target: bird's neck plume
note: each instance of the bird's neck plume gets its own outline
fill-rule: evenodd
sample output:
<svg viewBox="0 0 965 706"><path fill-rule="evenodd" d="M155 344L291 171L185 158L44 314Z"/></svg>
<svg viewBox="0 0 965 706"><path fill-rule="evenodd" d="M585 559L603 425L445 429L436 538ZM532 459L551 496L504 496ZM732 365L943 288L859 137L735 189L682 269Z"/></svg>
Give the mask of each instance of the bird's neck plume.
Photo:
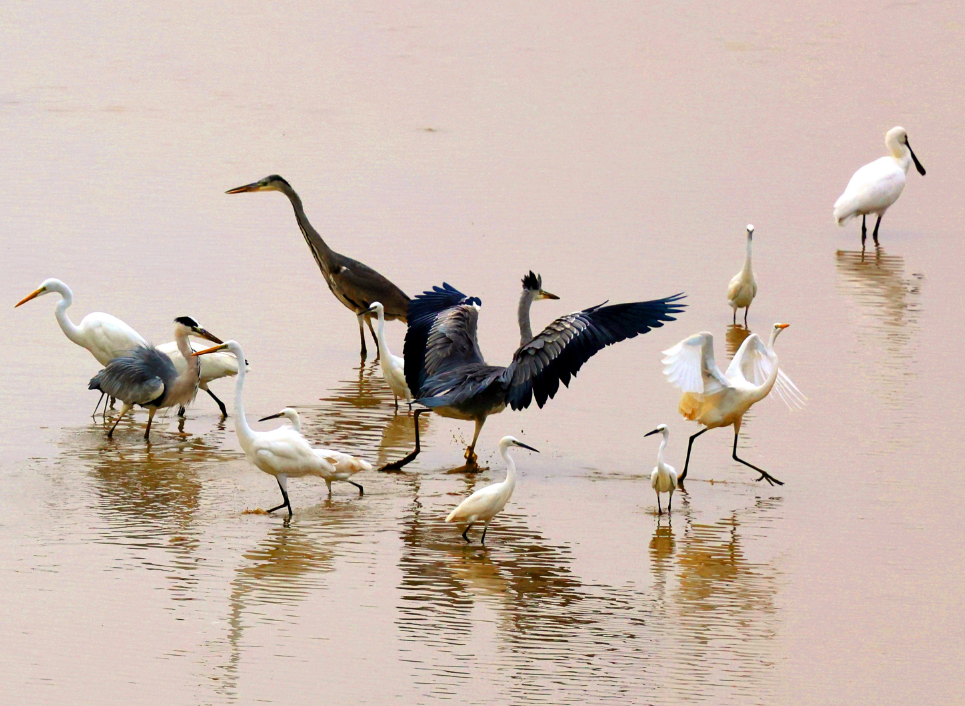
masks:
<svg viewBox="0 0 965 706"><path fill-rule="evenodd" d="M280 185L279 189L288 197L293 207L298 225L319 267L327 278L332 268L332 251L313 227L305 214L301 199L295 191L287 183Z"/></svg>
<svg viewBox="0 0 965 706"><path fill-rule="evenodd" d="M518 316L520 335L520 348L530 342L533 338L530 316L530 309L537 293L536 291L524 288L521 294L518 307Z"/></svg>

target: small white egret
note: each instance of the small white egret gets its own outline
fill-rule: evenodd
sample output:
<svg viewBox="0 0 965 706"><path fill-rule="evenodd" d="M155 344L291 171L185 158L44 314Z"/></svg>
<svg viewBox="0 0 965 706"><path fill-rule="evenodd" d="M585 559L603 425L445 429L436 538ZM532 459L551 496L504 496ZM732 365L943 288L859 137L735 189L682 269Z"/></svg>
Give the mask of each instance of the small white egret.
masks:
<svg viewBox="0 0 965 706"><path fill-rule="evenodd" d="M744 319L745 328L747 324L747 317L750 306L757 293L758 285L752 270L752 240L755 226L747 224L746 253L745 262L741 271L731 279L728 287L727 298L729 303L733 310L733 323L736 324L736 311L740 308L745 308Z"/></svg>
<svg viewBox="0 0 965 706"><path fill-rule="evenodd" d="M499 443L499 451L507 465L507 478L502 482L491 485L476 491L456 507L446 518L446 522L468 523L462 535L466 542L470 542L467 533L474 523L482 521L485 525L480 544L484 542L489 523L503 509L513 493L516 482L516 470L514 461L508 452L509 446L517 446L539 453L536 449L525 444L511 436L505 436Z"/></svg>
<svg viewBox="0 0 965 706"><path fill-rule="evenodd" d="M237 375L238 365L236 358L227 351L206 356L200 360L200 377L199 388L205 392L216 402L223 417L228 417L227 408L223 402L208 386L209 382L222 378ZM172 341L156 347L157 349L170 357L179 373L186 369L187 363L179 351L177 341ZM190 349L196 350L193 344ZM183 415L183 409L180 413Z"/></svg>
<svg viewBox="0 0 965 706"><path fill-rule="evenodd" d="M677 487L677 475L675 469L664 461L664 452L668 442L669 432L667 425L662 424L644 436L648 436L659 433L663 435L657 455L657 463L651 474L651 486L657 495L658 505L658 514L662 514L660 503L660 492L669 493L668 504L668 515L671 510L672 496Z"/></svg>
<svg viewBox="0 0 965 706"><path fill-rule="evenodd" d="M378 318L377 341L379 348L379 359L381 372L383 377L393 393L396 410L398 407L398 401L400 397L411 404L413 397L405 381L404 361L402 357L393 355L390 351L384 334L385 320L384 306L379 302L373 302L370 307L359 315L361 317L375 312Z"/></svg>
<svg viewBox="0 0 965 706"><path fill-rule="evenodd" d="M732 458L762 474L757 480L766 480L771 484L784 485L761 469L739 458L736 453L738 438L743 416L752 405L763 399L774 389L788 406L802 407L806 399L800 391L778 367L778 358L773 349L777 336L789 325L779 323L774 325L768 345L764 345L757 334L751 334L744 340L725 373L721 373L714 358L713 337L709 332L694 334L663 353L664 373L672 384L684 392L679 403L679 411L686 419L700 423L706 427L690 437L684 469L677 480L682 483L687 475L693 440L710 429L733 425L735 432Z"/></svg>
<svg viewBox="0 0 965 706"><path fill-rule="evenodd" d="M185 369L179 374L172 361L167 355L148 345L140 345L129 351L110 360L104 369L91 379L88 387L120 400L124 403L120 414L108 433L108 438L112 438L114 430L123 417L136 405L149 408L149 417L144 436L148 440L153 419L158 409L186 405L193 401L197 391L200 377L200 361L191 356L189 336L194 335L216 343L222 343L220 339L204 329L191 317L184 316L175 319L175 339L182 355L187 361Z"/></svg>
<svg viewBox="0 0 965 706"><path fill-rule="evenodd" d="M313 448L300 433L300 425L296 411L288 408L265 419L284 416L292 421L292 426L284 426L265 432L256 432L248 425L243 406L243 389L245 377L244 353L236 341L228 341L220 345L192 353L193 358L227 349L236 357L238 364L235 399L235 431L247 458L255 467L275 477L282 494L283 502L267 511L273 512L287 506L290 517L293 513L287 490L288 477L318 476L325 480L330 491L332 480L346 480L363 492L362 486L347 479L357 472L373 468L368 462L337 451Z"/></svg>
<svg viewBox="0 0 965 706"><path fill-rule="evenodd" d="M873 213L878 216L873 233L874 244L878 245L878 229L884 213L899 197L905 185L907 172L912 160L922 177L927 173L911 149L906 130L902 127L894 127L886 133L885 144L892 155L881 158L862 167L854 173L844 192L835 203L833 214L839 226L843 226L848 220L858 215L862 215L862 247L866 240L866 216Z"/></svg>

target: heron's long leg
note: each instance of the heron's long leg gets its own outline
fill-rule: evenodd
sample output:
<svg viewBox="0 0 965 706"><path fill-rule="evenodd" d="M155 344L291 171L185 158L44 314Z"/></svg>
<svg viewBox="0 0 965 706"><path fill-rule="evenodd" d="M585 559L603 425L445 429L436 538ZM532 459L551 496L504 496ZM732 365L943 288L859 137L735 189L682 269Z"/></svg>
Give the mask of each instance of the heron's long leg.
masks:
<svg viewBox="0 0 965 706"><path fill-rule="evenodd" d="M766 472L758 467L738 457L736 453L739 433L735 433L735 437L733 451L733 459L761 473L761 477L755 480L759 481L762 480L767 480L769 484L774 485L775 483L778 485L783 485L784 483L771 476Z"/></svg>
<svg viewBox="0 0 965 706"><path fill-rule="evenodd" d="M380 358L380 350L378 340L375 332L373 327L372 320L371 316L365 316L366 320L376 347L376 354L375 361L378 361Z"/></svg>
<svg viewBox="0 0 965 706"><path fill-rule="evenodd" d="M125 403L124 404L121 411L117 419L109 431L107 436L110 440L116 427L123 417L131 410L132 406Z"/></svg>
<svg viewBox="0 0 965 706"><path fill-rule="evenodd" d="M210 390L206 385L204 388L203 388L216 403L221 411L223 419L228 417L227 410L225 404L216 396L214 392Z"/></svg>
<svg viewBox="0 0 965 706"><path fill-rule="evenodd" d="M358 321L360 334L361 344L361 358L364 360L367 356L367 350L362 319L363 318L359 318Z"/></svg>
<svg viewBox="0 0 965 706"><path fill-rule="evenodd" d="M465 457L467 462L467 466L477 465L477 456L474 451L474 449L483 426L486 420L486 416L475 420L475 429L472 441L466 452Z"/></svg>
<svg viewBox="0 0 965 706"><path fill-rule="evenodd" d="M415 459L421 450L420 444L419 419L419 415L430 410L423 408L415 410L413 418L415 433L415 450L400 460L387 464L378 470L382 471L397 471Z"/></svg>
<svg viewBox="0 0 965 706"><path fill-rule="evenodd" d="M862 244L862 248L864 249L867 233L866 226L866 214L862 214L862 236L861 240Z"/></svg>
<svg viewBox="0 0 965 706"><path fill-rule="evenodd" d="M364 489L362 485L358 483L349 480L348 482L359 489L360 493L359 492L360 497L364 495Z"/></svg>
<svg viewBox="0 0 965 706"><path fill-rule="evenodd" d="M699 436L709 430L709 427L698 432L690 437L689 441L687 454L684 468L682 473L678 479L678 483L683 482L685 479L688 471L689 461L694 440Z"/></svg>
<svg viewBox="0 0 965 706"><path fill-rule="evenodd" d="M289 499L286 486L287 484L287 476L283 474L279 474L276 478L283 497L284 502L281 504L266 511L270 513L287 506L289 513L289 517L293 516L293 511Z"/></svg>
<svg viewBox="0 0 965 706"><path fill-rule="evenodd" d="M102 392L97 404L91 416L94 418L96 417L96 413L101 403L104 399L106 393ZM106 403L105 405L105 415L106 413Z"/></svg>
<svg viewBox="0 0 965 706"><path fill-rule="evenodd" d="M157 411L157 407L151 407L149 412L149 416L144 437L147 440L149 440L149 436L153 419Z"/></svg>
<svg viewBox="0 0 965 706"><path fill-rule="evenodd" d="M468 544L472 541L468 538L467 534L469 530L470 530L474 523L469 523L462 534L462 536Z"/></svg>
<svg viewBox="0 0 965 706"><path fill-rule="evenodd" d="M177 415L178 417L183 419L185 416L185 408L183 405L179 407Z"/></svg>
<svg viewBox="0 0 965 706"><path fill-rule="evenodd" d="M488 530L488 526L491 520L490 520L485 523L484 527L484 531L482 535L481 542L482 546L483 544L484 546L486 533Z"/></svg>
<svg viewBox="0 0 965 706"><path fill-rule="evenodd" d="M876 246L879 244L878 239L878 231L883 214L879 214L873 232L873 240Z"/></svg>

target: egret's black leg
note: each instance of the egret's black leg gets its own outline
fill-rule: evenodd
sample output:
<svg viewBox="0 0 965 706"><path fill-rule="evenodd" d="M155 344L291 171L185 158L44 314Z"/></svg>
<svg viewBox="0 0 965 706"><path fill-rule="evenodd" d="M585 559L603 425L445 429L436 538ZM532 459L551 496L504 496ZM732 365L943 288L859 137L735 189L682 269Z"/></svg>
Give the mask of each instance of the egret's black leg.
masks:
<svg viewBox="0 0 965 706"><path fill-rule="evenodd" d="M750 304L745 308L745 313L744 318L745 330L748 326L748 316Z"/></svg>
<svg viewBox="0 0 965 706"><path fill-rule="evenodd" d="M364 495L364 489L362 485L355 482L349 480L348 482L352 485L358 488L360 492L359 494L360 496Z"/></svg>
<svg viewBox="0 0 965 706"><path fill-rule="evenodd" d="M657 491L656 494L658 502L658 515L662 515L662 511L660 503L660 498L659 491Z"/></svg>
<svg viewBox="0 0 965 706"><path fill-rule="evenodd" d="M734 307L733 309L733 313L732 324L735 325L736 325L736 311L737 307Z"/></svg>
<svg viewBox="0 0 965 706"><path fill-rule="evenodd" d="M367 356L367 350L362 319L363 318L359 318L358 321L360 334L361 344L361 356L362 360L365 360Z"/></svg>
<svg viewBox="0 0 965 706"><path fill-rule="evenodd" d="M92 418L96 418L96 413L101 403L104 399L106 393L102 392L97 404L92 414ZM105 411L106 409L106 403L105 405Z"/></svg>
<svg viewBox="0 0 965 706"><path fill-rule="evenodd" d="M293 514L293 511L289 501L289 497L281 476L275 476L283 497L284 502L281 504L266 511L270 513L287 506L289 515L290 518Z"/></svg>
<svg viewBox="0 0 965 706"><path fill-rule="evenodd" d="M878 238L878 230L882 219L882 215L879 215L876 222L873 232L873 239L875 246L879 245Z"/></svg>
<svg viewBox="0 0 965 706"><path fill-rule="evenodd" d="M228 418L228 413L226 407L222 400L217 397L214 392L207 388L206 391L209 395L217 404L221 412L223 418Z"/></svg>
<svg viewBox="0 0 965 706"><path fill-rule="evenodd" d="M708 427L691 436L689 439L688 449L684 468L682 473L678 479L678 484L684 481L687 475L693 442L699 436L709 430L709 427Z"/></svg>
<svg viewBox="0 0 965 706"><path fill-rule="evenodd" d="M469 523L462 534L463 539L464 538L467 543L471 543L471 540L468 538L467 533L470 530L473 525L473 523Z"/></svg>
<svg viewBox="0 0 965 706"><path fill-rule="evenodd" d="M862 245L863 250L864 248L867 234L866 225L866 215L862 215L862 240L861 238Z"/></svg>
<svg viewBox="0 0 965 706"><path fill-rule="evenodd" d="M488 526L489 522L486 522L484 526L484 531L482 535L481 542L482 545L486 544L485 543L485 539L486 533L488 530Z"/></svg>
<svg viewBox="0 0 965 706"><path fill-rule="evenodd" d="M421 450L420 443L419 423L418 422L420 414L431 410L423 408L415 411L413 417L415 433L415 450L400 460L387 464L378 470L383 471L397 471L415 459Z"/></svg>
<svg viewBox="0 0 965 706"><path fill-rule="evenodd" d="M670 514L672 501L673 490L671 490L669 494L668 501L668 515Z"/></svg>
<svg viewBox="0 0 965 706"><path fill-rule="evenodd" d="M739 433L735 433L735 437L732 457L735 460L761 473L761 477L755 480L766 480L773 486L774 484L783 485L784 483L771 476L766 472L758 467L738 457L736 453Z"/></svg>
<svg viewBox="0 0 965 706"><path fill-rule="evenodd" d="M378 340L372 324L372 318L367 315L366 320L376 347L376 354L375 361L378 361L380 358L380 350Z"/></svg>

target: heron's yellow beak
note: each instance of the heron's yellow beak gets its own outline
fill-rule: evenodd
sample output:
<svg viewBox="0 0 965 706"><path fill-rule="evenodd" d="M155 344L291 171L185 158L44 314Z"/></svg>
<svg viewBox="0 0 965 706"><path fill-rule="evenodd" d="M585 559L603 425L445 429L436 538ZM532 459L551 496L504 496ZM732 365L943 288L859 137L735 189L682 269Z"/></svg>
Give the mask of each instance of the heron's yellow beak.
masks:
<svg viewBox="0 0 965 706"><path fill-rule="evenodd" d="M775 328L784 329L790 326L788 325L790 324L783 323L785 324L777 324Z"/></svg>
<svg viewBox="0 0 965 706"><path fill-rule="evenodd" d="M45 287L41 287L30 294L18 302L15 306L16 308L25 303L35 298L41 294L45 291Z"/></svg>
<svg viewBox="0 0 965 706"><path fill-rule="evenodd" d="M198 356L226 349L228 347L227 344L222 344L206 349L199 351L192 352L192 356Z"/></svg>
<svg viewBox="0 0 965 706"><path fill-rule="evenodd" d="M250 184L234 188L229 190L224 193L228 194L232 194L248 192L259 191L265 187L260 182L256 182Z"/></svg>
<svg viewBox="0 0 965 706"><path fill-rule="evenodd" d="M544 290L540 289L538 298L541 299L558 300L560 297L554 294L548 292Z"/></svg>

